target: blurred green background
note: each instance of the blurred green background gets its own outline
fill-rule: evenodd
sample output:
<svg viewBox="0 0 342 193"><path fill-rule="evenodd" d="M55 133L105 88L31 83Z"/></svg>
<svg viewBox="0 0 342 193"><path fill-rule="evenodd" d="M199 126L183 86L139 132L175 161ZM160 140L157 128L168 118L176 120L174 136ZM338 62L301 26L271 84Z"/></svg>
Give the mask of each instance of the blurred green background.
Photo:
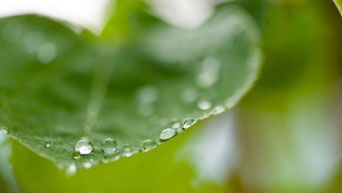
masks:
<svg viewBox="0 0 342 193"><path fill-rule="evenodd" d="M99 165L87 170L82 170L73 176L67 176L51 162L30 151L13 140L9 140L4 134L0 138L0 192L48 193L74 193L147 192L183 192L274 193L335 193L342 191L342 144L341 140L342 132L341 76L342 72L342 20L338 11L331 0L280 0L258 1L241 0L237 2L246 7L257 20L262 31L264 55L264 62L262 72L254 87L232 111L212 118L185 132L150 152L118 160L117 162ZM117 33L125 34L128 30L120 29ZM106 31L102 37L106 37Z"/></svg>

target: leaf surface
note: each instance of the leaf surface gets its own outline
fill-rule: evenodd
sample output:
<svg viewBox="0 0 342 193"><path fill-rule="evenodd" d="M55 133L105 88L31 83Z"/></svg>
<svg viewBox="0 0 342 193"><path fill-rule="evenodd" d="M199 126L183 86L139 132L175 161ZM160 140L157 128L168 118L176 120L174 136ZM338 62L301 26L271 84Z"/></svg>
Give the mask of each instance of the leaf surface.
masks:
<svg viewBox="0 0 342 193"><path fill-rule="evenodd" d="M46 18L33 15L18 16L0 20L0 125L7 130L8 134L38 154L52 160L62 168L87 167L103 161L110 161L142 151L148 151L174 135L167 135L166 139L160 140L160 135L165 128L172 128L177 135L197 121L222 112L227 108L234 106L253 84L257 77L261 61L261 55L258 45L258 31L253 21L242 8L231 6L222 6L217 10L216 14L200 27L193 29L183 29L167 25L150 16L146 15L149 24L137 30L130 40L113 44L82 34L77 34L64 25ZM92 146L92 152L75 160L75 145L81 138L87 138ZM103 153L103 141L108 138L114 139L119 146L111 155Z"/></svg>

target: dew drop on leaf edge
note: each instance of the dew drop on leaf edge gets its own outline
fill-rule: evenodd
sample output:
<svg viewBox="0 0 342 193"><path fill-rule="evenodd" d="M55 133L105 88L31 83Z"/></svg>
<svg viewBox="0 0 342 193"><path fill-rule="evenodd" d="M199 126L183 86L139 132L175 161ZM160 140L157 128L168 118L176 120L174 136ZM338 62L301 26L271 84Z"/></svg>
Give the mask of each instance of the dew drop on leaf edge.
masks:
<svg viewBox="0 0 342 193"><path fill-rule="evenodd" d="M161 141L165 141L170 139L176 135L176 131L175 129L167 128L163 130L160 135L160 139Z"/></svg>
<svg viewBox="0 0 342 193"><path fill-rule="evenodd" d="M103 141L102 145L102 149L105 154L111 154L115 152L118 148L118 146L117 141L112 139L113 138L107 138Z"/></svg>
<svg viewBox="0 0 342 193"><path fill-rule="evenodd" d="M183 122L183 128L186 129L190 127L196 123L197 121L196 120L192 118L187 118L189 119L185 119Z"/></svg>
<svg viewBox="0 0 342 193"><path fill-rule="evenodd" d="M81 139L78 141L77 142L75 146L75 151L80 153L81 155L85 155L91 153L93 151L93 147L91 143L91 142L88 141L90 140L83 138L85 139Z"/></svg>
<svg viewBox="0 0 342 193"><path fill-rule="evenodd" d="M8 134L9 132L7 128L8 127L2 126L1 125L0 129L4 134Z"/></svg>
<svg viewBox="0 0 342 193"><path fill-rule="evenodd" d="M141 144L140 146L141 150L141 151L146 152L154 148L155 146L156 148L156 144L153 140L147 139L148 140L144 140Z"/></svg>
<svg viewBox="0 0 342 193"><path fill-rule="evenodd" d="M133 154L131 146L129 144L125 144L124 146L123 144L123 156L128 157L129 157Z"/></svg>

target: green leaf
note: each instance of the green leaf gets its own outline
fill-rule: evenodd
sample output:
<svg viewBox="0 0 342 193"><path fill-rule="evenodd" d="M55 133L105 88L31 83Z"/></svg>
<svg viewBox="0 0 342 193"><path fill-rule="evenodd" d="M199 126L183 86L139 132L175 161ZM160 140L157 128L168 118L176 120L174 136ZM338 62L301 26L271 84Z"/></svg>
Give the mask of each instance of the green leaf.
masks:
<svg viewBox="0 0 342 193"><path fill-rule="evenodd" d="M68 168L74 171L74 167L89 167L103 161L106 162L141 151L146 151L160 143L160 134L164 129L172 127L179 133L194 122L222 112L226 108L232 108L247 91L256 79L261 61L261 56L258 44L258 31L252 19L241 8L232 6L222 6L212 18L200 27L195 29L182 29L169 26L146 14L147 24L137 30L129 41L114 44L98 40L94 37L87 39L88 35L77 35L63 24L34 15L12 17L0 20L0 124L9 131L9 135L36 153L53 161L62 168ZM94 149L90 154L82 155L80 159L74 159L75 144L85 136ZM103 153L102 142L111 137L120 146L114 153L108 154ZM162 142L174 135L170 133ZM180 128L174 123L181 123Z"/></svg>
<svg viewBox="0 0 342 193"><path fill-rule="evenodd" d="M342 13L342 0L333 0L335 3L337 7L340 12L341 15Z"/></svg>

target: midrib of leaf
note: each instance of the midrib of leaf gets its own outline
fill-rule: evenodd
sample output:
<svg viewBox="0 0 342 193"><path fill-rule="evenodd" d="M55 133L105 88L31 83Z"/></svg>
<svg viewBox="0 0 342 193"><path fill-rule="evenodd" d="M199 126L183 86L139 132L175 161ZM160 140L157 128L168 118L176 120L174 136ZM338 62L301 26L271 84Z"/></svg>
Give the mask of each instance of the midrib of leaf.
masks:
<svg viewBox="0 0 342 193"><path fill-rule="evenodd" d="M95 65L95 72L93 77L93 81L90 98L89 103L87 109L87 113L85 122L84 131L85 135L88 136L91 132L98 119L99 113L101 108L103 104L104 96L105 98L107 88L106 86L108 83L112 67L111 65L106 65L106 63L97 63L97 65Z"/></svg>

